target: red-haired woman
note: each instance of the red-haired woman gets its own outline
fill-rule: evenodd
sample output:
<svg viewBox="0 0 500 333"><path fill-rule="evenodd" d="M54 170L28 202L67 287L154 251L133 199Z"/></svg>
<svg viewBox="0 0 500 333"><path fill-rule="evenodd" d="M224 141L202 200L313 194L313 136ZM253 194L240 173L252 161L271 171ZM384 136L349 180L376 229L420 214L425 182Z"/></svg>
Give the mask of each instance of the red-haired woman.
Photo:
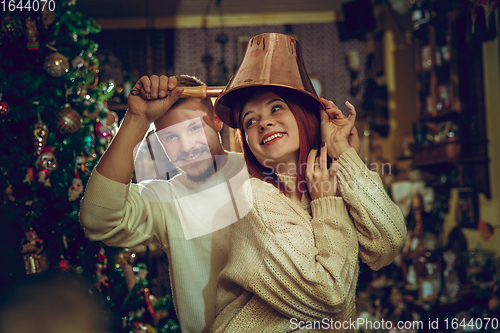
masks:
<svg viewBox="0 0 500 333"><path fill-rule="evenodd" d="M349 102L350 117L345 117L332 101L320 99L326 110L316 110L310 105L296 99L284 88L260 87L234 106L232 115L240 131L247 166L252 176L253 208L244 218L231 226L231 245L228 264L219 277L217 295L217 317L211 332L289 332L297 330L328 330L338 332L353 331L355 319L355 295L360 259L376 270L390 263L402 247L406 234L405 222L401 211L386 194L379 176L369 171L349 142L355 119L355 109ZM336 161L328 168L328 156Z"/></svg>

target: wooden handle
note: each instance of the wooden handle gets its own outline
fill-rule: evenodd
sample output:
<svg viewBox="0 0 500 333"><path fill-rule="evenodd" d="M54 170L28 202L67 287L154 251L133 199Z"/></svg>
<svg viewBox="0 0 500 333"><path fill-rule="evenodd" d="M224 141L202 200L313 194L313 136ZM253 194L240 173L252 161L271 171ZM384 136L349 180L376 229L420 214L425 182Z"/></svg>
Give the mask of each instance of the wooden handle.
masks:
<svg viewBox="0 0 500 333"><path fill-rule="evenodd" d="M218 97L219 95L225 87L218 87L196 86L191 87L182 87L184 90L180 97L181 98L200 98L204 99L208 97ZM153 100L149 93L148 93L142 88L140 92L134 89L130 93L133 95L140 95L142 99L149 100ZM170 92L167 92L167 96L168 96Z"/></svg>

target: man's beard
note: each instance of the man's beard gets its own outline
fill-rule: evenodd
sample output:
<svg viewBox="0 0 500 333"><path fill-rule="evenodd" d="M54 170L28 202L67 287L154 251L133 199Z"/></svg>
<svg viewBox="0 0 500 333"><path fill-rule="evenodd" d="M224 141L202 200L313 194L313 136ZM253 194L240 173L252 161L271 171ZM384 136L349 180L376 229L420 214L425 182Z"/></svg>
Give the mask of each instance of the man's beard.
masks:
<svg viewBox="0 0 500 333"><path fill-rule="evenodd" d="M198 175L192 175L185 171L188 179L194 182L202 182L209 178L210 177L216 173L217 167L216 159L213 159L213 163L209 165L209 166L205 171ZM198 162L201 163L205 161L203 161Z"/></svg>

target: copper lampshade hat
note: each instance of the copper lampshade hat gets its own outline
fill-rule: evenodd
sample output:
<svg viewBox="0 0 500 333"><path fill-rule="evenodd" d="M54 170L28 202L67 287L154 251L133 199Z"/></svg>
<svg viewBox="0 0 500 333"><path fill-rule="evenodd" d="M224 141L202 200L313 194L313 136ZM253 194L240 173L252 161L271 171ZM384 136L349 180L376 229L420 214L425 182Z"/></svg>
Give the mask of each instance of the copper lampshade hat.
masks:
<svg viewBox="0 0 500 333"><path fill-rule="evenodd" d="M322 105L307 73L303 60L300 45L294 38L283 34L275 33L265 33L255 36L250 40L244 57L237 71L215 102L215 111L218 117L226 124L231 127L236 128L237 124L233 108L237 102L249 97L252 91L264 87L268 87L273 91L294 93L294 97L312 105L318 110Z"/></svg>

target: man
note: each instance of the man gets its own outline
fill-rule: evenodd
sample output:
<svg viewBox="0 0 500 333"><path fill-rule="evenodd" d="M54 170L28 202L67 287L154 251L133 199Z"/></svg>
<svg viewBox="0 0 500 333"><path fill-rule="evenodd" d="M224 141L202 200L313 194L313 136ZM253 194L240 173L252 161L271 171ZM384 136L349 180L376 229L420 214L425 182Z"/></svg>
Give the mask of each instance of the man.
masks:
<svg viewBox="0 0 500 333"><path fill-rule="evenodd" d="M248 173L240 155L224 151L220 139L219 132L222 128L222 122L215 116L211 99L179 98L184 89L180 86L202 85L202 81L186 76L178 77L153 76L141 78L134 87L135 91L143 89L150 94L151 100L145 100L138 96L130 95L128 100L129 108L116 135L90 177L81 205L80 220L89 239L104 241L107 245L129 247L148 243L155 235L169 258L174 303L183 333L207 332L215 318L214 303L217 277L227 261L228 242L226 226L234 222L243 212L234 195L242 186L229 186L229 180L248 180ZM156 161L160 161L164 148L170 160L182 173L169 181L157 179L130 185L131 174L134 167L134 153L153 122L155 123L157 138L161 145L150 136Z"/></svg>

